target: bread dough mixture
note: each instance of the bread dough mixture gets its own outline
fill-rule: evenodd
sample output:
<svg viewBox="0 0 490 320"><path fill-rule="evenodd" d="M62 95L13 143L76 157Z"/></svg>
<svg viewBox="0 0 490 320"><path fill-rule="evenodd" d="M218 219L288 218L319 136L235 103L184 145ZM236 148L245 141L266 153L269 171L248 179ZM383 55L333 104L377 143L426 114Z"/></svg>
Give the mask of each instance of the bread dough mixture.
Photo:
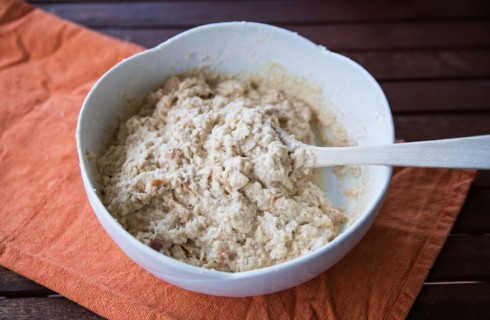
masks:
<svg viewBox="0 0 490 320"><path fill-rule="evenodd" d="M121 124L116 141L96 163L103 202L117 221L135 237L152 248L166 255L193 265L228 272L239 272L265 267L298 257L322 247L336 236L344 219L341 211L333 207L320 188L313 183L310 168L314 160L297 141L314 144L314 135L311 126L316 117L312 108L297 98L291 97L283 92L249 80L212 79L197 75L184 78L172 77L162 87L148 95L138 114Z"/></svg>

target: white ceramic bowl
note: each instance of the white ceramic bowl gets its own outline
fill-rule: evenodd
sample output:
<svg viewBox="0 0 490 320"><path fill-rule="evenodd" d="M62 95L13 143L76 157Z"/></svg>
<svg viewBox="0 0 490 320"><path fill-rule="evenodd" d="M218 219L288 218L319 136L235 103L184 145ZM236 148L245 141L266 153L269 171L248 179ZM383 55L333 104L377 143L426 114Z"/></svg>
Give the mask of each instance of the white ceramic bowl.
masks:
<svg viewBox="0 0 490 320"><path fill-rule="evenodd" d="M93 160L86 156L89 151L100 156L104 151L117 117L128 113L135 101L142 99L149 91L162 84L166 77L200 67L210 71L229 74L265 72L271 62L284 67L289 75L304 78L322 87L325 100L351 137L355 137L359 145L389 144L394 142L393 123L388 103L377 82L362 67L345 57L329 51L290 31L263 24L243 22L232 22L207 25L192 29L177 36L152 49L135 55L121 62L101 77L88 94L80 113L76 137L83 181L91 206L106 231L119 247L135 262L159 278L186 289L212 295L229 296L249 296L265 294L282 290L298 285L322 273L340 260L357 244L369 229L381 205L391 176L391 167L369 167L366 191L363 195L363 209L358 218L330 243L315 252L284 263L261 269L238 273L227 273L195 267L165 256L144 245L122 228L107 211L94 189L97 188ZM337 187L343 183L336 181Z"/></svg>

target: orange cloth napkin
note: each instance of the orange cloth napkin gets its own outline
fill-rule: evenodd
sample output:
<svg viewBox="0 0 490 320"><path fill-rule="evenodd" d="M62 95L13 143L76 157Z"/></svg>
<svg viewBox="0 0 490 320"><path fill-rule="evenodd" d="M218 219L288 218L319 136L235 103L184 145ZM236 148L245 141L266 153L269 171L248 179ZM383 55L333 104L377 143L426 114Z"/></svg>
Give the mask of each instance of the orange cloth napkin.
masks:
<svg viewBox="0 0 490 320"><path fill-rule="evenodd" d="M50 288L105 317L116 319L172 319L177 318L258 319L262 318L379 319L402 319L407 315L460 209L474 176L474 171L403 169L395 172L385 203L372 228L358 246L343 260L323 275L293 289L270 295L247 298L225 298L202 295L178 288L152 276L126 257L105 233L89 206L80 176L74 136L78 114L84 97L97 78L120 60L141 50L138 46L106 37L55 17L17 1L3 0L0 7L0 264Z"/></svg>

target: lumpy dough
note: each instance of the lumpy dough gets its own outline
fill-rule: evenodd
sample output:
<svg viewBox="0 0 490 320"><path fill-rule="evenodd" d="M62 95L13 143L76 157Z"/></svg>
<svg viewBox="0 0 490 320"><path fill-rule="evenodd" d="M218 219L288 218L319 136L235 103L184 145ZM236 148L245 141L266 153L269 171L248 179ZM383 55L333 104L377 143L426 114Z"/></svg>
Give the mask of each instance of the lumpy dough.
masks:
<svg viewBox="0 0 490 320"><path fill-rule="evenodd" d="M162 87L148 95L138 114L121 124L116 141L96 163L104 204L119 223L139 240L163 254L196 266L230 272L239 272L270 266L311 252L323 246L336 236L344 219L342 212L333 207L320 188L314 184L310 168L314 160L297 141L313 144L314 136L311 125L315 119L315 112L303 102L282 92L248 80L225 79L219 80L198 75L184 78L172 77Z"/></svg>

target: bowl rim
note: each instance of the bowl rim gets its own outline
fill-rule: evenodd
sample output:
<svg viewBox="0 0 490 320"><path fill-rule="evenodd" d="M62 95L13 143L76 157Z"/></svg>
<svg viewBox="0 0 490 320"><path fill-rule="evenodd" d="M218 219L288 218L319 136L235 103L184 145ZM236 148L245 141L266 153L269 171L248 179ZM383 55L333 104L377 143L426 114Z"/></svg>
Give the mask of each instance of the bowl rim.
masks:
<svg viewBox="0 0 490 320"><path fill-rule="evenodd" d="M167 45L195 33L213 29L223 29L229 32L234 27L240 26L269 29L271 31L281 33L286 36L299 38L306 46L314 47L333 57L351 65L371 82L374 89L378 91L383 109L388 122L389 129L386 133L390 143L394 143L395 139L394 122L387 99L379 84L370 73L357 63L347 57L331 51L292 31L282 28L263 23L239 21L240 22L224 22L207 24L187 30L169 39L154 47L138 53L123 60L111 68L98 79L90 90L84 101L80 111L75 134L82 178L89 199L94 199L98 207L102 208L102 212L98 212L91 204L92 209L100 220L99 214L103 214L111 225L124 239L143 253L160 263L162 267L169 264L174 268L201 276L210 276L206 280L204 277L202 282L212 279L248 279L285 269L295 268L326 253L341 245L345 239L352 236L371 216L376 214L375 210L383 200L390 182L393 167L383 166L386 170L384 181L380 189L373 196L375 200L361 213L355 221L331 241L320 248L299 257L273 265L257 269L233 273L200 267L188 264L165 255L152 249L138 240L119 224L108 211L95 191L95 187L89 180L85 156L86 151L82 150L82 144L80 131L92 98L101 82L109 80L113 74L124 65L164 50ZM112 235L108 234L114 242ZM192 280L196 283L201 281Z"/></svg>

